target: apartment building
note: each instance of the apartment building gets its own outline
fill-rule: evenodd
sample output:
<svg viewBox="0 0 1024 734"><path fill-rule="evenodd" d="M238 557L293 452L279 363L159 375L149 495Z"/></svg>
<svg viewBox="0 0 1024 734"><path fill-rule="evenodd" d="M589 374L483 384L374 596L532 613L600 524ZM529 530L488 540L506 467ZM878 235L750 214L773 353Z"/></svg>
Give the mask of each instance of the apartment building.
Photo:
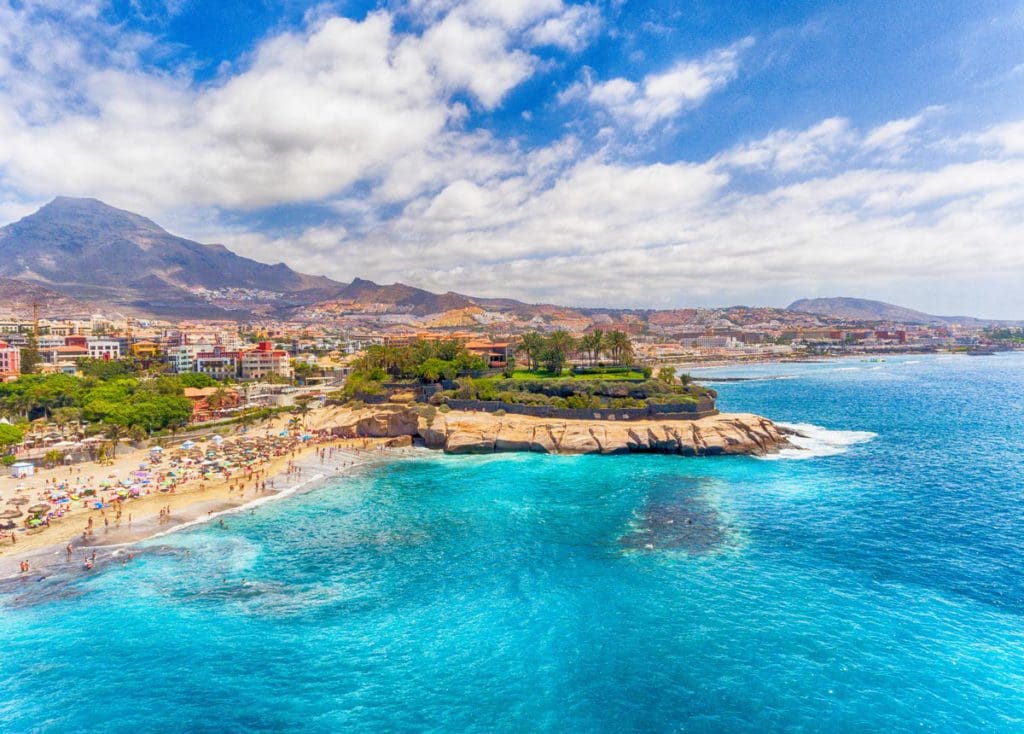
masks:
<svg viewBox="0 0 1024 734"><path fill-rule="evenodd" d="M20 376L21 362L20 349L10 346L4 341L0 341L0 381L6 382L16 379Z"/></svg>

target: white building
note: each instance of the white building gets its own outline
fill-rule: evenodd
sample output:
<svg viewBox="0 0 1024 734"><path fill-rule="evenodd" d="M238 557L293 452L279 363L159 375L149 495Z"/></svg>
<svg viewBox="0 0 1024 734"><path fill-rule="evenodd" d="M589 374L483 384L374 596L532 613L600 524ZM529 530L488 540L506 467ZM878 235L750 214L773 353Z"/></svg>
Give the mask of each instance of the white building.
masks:
<svg viewBox="0 0 1024 734"><path fill-rule="evenodd" d="M116 360L121 358L121 346L119 341L108 339L98 339L90 338L87 342L88 357L92 359L103 360Z"/></svg>
<svg viewBox="0 0 1024 734"><path fill-rule="evenodd" d="M190 344L172 347L167 350L167 359L175 373L196 372L196 356L201 353L212 353L214 350L214 345L210 343L203 344Z"/></svg>

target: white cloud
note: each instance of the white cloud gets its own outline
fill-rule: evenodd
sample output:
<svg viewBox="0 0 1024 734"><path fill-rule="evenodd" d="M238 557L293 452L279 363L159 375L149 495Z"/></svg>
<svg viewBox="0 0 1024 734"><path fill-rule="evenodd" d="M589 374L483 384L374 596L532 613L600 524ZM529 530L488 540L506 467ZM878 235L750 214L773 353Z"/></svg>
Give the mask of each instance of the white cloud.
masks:
<svg viewBox="0 0 1024 734"><path fill-rule="evenodd" d="M528 37L532 44L538 46L550 45L560 47L575 52L585 47L601 28L602 18L599 9L593 4L568 6L562 13L550 17L540 22L529 31Z"/></svg>
<svg viewBox="0 0 1024 734"><path fill-rule="evenodd" d="M1024 154L1024 120L1000 124L992 127L979 137L980 142L988 144L996 144L1007 153L1014 154Z"/></svg>
<svg viewBox="0 0 1024 734"><path fill-rule="evenodd" d="M374 12L360 22L316 12L306 28L269 37L250 54L240 71L204 85L194 84L188 69L169 72L145 68L140 53L156 43L147 37L125 33L96 19L96 8L73 19L35 1L18 10L0 0L0 170L5 184L31 199L56 193L99 196L116 204L148 212L192 205L248 208L331 197L361 182L396 181L395 170L460 146L451 143L470 111L452 96L465 93L485 110L498 106L508 92L532 74L541 58L514 45L513 33L529 33L535 24L575 15L561 0L501 3L479 1L451 8L419 33L397 33L388 12ZM469 136L463 147L485 154L479 136ZM469 167L477 165L466 156L457 156ZM415 175L421 185L440 185ZM405 185L404 197L420 193Z"/></svg>
<svg viewBox="0 0 1024 734"><path fill-rule="evenodd" d="M604 108L621 124L626 124L640 131L644 131L661 122L672 119L685 110L698 106L714 92L722 88L736 77L742 52L754 44L754 38L747 37L727 47L719 49L698 60L682 60L664 72L646 75L639 83L621 77L598 83L584 82L584 87L575 87L568 96L586 91L587 98L591 104Z"/></svg>
<svg viewBox="0 0 1024 734"><path fill-rule="evenodd" d="M946 292L1015 272L1024 275L1024 251L1014 245L1024 227L1024 158L975 157L957 162L934 162L935 138L917 141L912 160L896 168L884 154L875 165L864 134L842 119L827 119L802 131L789 131L702 163L624 164L597 155L578 160L578 144L571 140L526 154L511 149L500 159L507 169L451 181L439 193L417 197L399 217L380 222L348 240L340 251L348 273L388 282L399 279L429 288L561 303L652 305L770 301L845 283L845 290L861 292L932 282ZM731 176L741 152L760 168L785 171L785 184L750 191ZM829 155L861 163L842 168Z"/></svg>
<svg viewBox="0 0 1024 734"><path fill-rule="evenodd" d="M473 93L485 108L495 108L508 91L532 74L536 59L522 50L508 48L509 37L501 27L493 25L473 25L460 14L452 13L428 30L422 38L408 42L422 53L434 73L450 90L466 89Z"/></svg>
<svg viewBox="0 0 1024 734"><path fill-rule="evenodd" d="M856 138L847 119L841 118L829 118L805 130L799 131L783 130L774 132L759 140L737 146L719 156L717 161L726 166L762 169L772 169L783 172L821 168L830 163L834 154L853 143Z"/></svg>
<svg viewBox="0 0 1024 734"><path fill-rule="evenodd" d="M224 241L242 254L340 278L359 276L449 290L567 303L644 305L769 300L779 293L819 292L825 283L861 285L929 280L947 286L1024 272L1024 250L1016 246L1024 227L1024 128L1019 120L943 139L930 110L863 129L844 117L827 117L803 129L777 130L698 161L650 162L625 160L620 136L668 123L735 79L749 39L645 77L584 80L567 93L604 112L596 144L570 135L539 148L474 126L474 115L497 106L544 63L543 46L575 50L594 34L591 5L568 5L558 0L417 4L417 30L398 32L391 13L376 11L361 21L321 16L304 28L265 39L237 68L208 84L196 84L188 69L153 70L141 61L153 39L118 32L99 21L95 5L57 23L56 0L39 15L0 2L0 218L11 220L54 193L90 195L139 211L203 241ZM318 202L340 220L290 235L255 233L222 224L215 208L251 209L297 201Z"/></svg>

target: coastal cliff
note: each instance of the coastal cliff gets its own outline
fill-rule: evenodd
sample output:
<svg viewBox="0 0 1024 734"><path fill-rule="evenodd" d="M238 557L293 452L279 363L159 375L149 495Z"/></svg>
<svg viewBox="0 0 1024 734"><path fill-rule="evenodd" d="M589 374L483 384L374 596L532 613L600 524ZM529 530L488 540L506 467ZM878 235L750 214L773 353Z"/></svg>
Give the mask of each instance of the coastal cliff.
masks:
<svg viewBox="0 0 1024 734"><path fill-rule="evenodd" d="M789 445L782 431L768 419L752 414L722 414L690 421L604 421L569 420L455 411L427 413L405 405L381 405L355 410L341 410L332 422L335 435L350 437L391 437L408 436L421 439L427 447L455 454L519 451L572 454L589 453L615 454L640 452L679 454L689 456L716 455L764 455Z"/></svg>

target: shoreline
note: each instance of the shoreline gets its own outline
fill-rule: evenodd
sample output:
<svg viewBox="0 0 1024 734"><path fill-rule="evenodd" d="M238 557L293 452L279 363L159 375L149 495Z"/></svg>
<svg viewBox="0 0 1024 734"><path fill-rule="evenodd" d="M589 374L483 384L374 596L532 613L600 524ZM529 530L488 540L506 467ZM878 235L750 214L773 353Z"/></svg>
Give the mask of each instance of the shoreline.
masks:
<svg viewBox="0 0 1024 734"><path fill-rule="evenodd" d="M414 406L387 404L353 411L341 407L312 412L308 430L319 435L313 441L286 443L241 474L226 472L224 477L188 474L167 493L166 487L103 509L77 498L43 530L17 531L18 541L0 546L0 582L14 582L19 579L40 581L52 574L78 575L120 559L125 550L156 538L321 486L324 481L379 463L394 461L413 449L413 441L422 441L427 451L440 449L449 454L519 451L550 453L669 453L690 456L725 454L766 454L790 444L769 420L749 414L722 414L694 421L610 421L548 420L526 416L450 411L425 419ZM113 466L47 470L30 480L31 487L14 490L26 494L51 491L48 485L87 473L112 477L132 471L146 452L141 448L121 456ZM268 438L281 428L270 424ZM120 520L122 512L127 513L127 524Z"/></svg>
<svg viewBox="0 0 1024 734"><path fill-rule="evenodd" d="M335 439L304 447L293 456L285 453L264 466L268 488L263 492L225 493L231 480L220 480L202 488L192 487L171 495L152 495L125 506L136 514L142 508L143 514L130 525L106 529L91 541L81 542L79 530L66 519L43 534L29 537L35 542L26 544L24 538L15 545L3 545L0 557L0 584L47 580L54 576L72 577L98 570L120 559L126 550L151 540L215 521L221 518L315 489L331 478L348 476L359 470L398 459L397 453L383 451L386 440L360 439L366 448L349 445L351 441ZM316 458L320 449L335 451L321 463ZM84 569L84 562L96 552L94 569ZM169 504L173 510L161 522L159 511ZM19 569L20 561L29 561L30 567L26 574ZM301 471L294 477L288 473L289 463ZM80 511L71 517L82 520L88 514ZM71 541L72 553L68 558L65 546Z"/></svg>

